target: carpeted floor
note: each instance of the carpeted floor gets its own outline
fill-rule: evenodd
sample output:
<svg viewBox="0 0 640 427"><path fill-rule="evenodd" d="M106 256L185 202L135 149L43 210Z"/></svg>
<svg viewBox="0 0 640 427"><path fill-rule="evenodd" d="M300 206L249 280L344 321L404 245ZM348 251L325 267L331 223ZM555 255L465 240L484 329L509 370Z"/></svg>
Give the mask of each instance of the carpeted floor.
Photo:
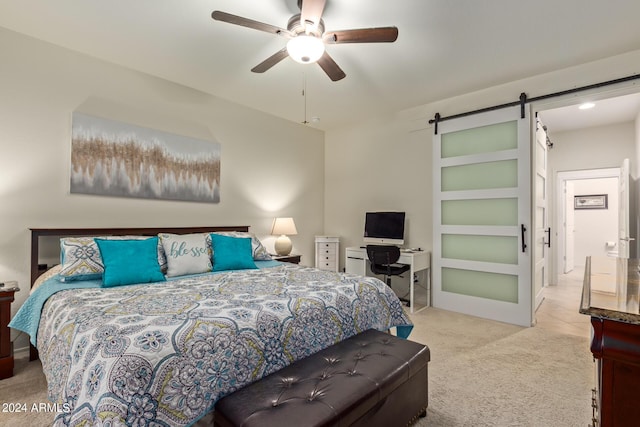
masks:
<svg viewBox="0 0 640 427"><path fill-rule="evenodd" d="M12 407L3 407L0 413L0 426L32 427L50 426L54 417L52 413L45 410L40 411L40 404L49 402L47 398L47 384L39 361L28 362L28 353L16 356L14 368L14 376L0 381L0 402L4 405L12 405ZM33 410L35 405L37 409Z"/></svg>
<svg viewBox="0 0 640 427"><path fill-rule="evenodd" d="M431 361L429 365L429 405L427 418L420 421L418 427L478 426L585 427L591 422L591 389L594 384L594 365L589 348L588 338L558 333L540 328L524 328L435 309L429 309L413 316L417 331L409 338L428 345L431 351Z"/></svg>
<svg viewBox="0 0 640 427"><path fill-rule="evenodd" d="M540 328L524 328L431 308L411 316L416 326L409 339L429 345L432 360L429 365L429 405L427 417L418 421L417 427L487 426L560 427L584 427L589 424L591 415L590 401L594 378L594 367L587 338L554 332ZM0 426L49 426L54 417L53 413L32 411L32 404L47 403L46 384L39 362L29 362L24 357L16 360L15 377L0 381L0 403L11 402L26 406L26 412L0 412Z"/></svg>

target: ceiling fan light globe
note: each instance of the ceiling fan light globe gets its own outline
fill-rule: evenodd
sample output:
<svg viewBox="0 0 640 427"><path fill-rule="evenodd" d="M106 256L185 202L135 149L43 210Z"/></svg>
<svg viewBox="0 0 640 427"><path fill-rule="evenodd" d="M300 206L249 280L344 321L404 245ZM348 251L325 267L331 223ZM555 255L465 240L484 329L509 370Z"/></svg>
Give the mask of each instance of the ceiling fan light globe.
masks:
<svg viewBox="0 0 640 427"><path fill-rule="evenodd" d="M321 58L324 53L325 47L323 41L318 37L307 35L300 35L289 40L287 44L287 51L290 57L297 62L305 64L317 62Z"/></svg>

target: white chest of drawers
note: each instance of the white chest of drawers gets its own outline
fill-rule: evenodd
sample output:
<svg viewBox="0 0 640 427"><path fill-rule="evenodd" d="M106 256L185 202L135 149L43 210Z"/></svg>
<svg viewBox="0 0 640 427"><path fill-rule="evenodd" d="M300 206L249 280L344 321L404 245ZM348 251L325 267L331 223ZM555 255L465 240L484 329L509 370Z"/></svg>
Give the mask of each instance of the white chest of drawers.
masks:
<svg viewBox="0 0 640 427"><path fill-rule="evenodd" d="M315 246L316 260L315 264L316 268L324 270L335 271L337 272L339 268L339 237L327 236L315 236Z"/></svg>

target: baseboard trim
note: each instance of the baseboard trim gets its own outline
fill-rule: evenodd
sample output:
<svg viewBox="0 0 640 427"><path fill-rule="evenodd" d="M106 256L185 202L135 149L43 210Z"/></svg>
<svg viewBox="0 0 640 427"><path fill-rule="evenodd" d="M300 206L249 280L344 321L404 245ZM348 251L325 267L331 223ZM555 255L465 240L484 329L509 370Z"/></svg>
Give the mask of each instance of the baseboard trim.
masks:
<svg viewBox="0 0 640 427"><path fill-rule="evenodd" d="M30 357L29 356L29 347L20 347L22 348L14 349L14 358Z"/></svg>

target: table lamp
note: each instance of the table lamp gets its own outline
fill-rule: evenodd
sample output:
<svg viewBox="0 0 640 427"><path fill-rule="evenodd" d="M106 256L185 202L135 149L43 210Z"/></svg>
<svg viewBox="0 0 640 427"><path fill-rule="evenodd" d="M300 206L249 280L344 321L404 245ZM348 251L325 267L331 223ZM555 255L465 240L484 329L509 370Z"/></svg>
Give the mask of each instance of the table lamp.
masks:
<svg viewBox="0 0 640 427"><path fill-rule="evenodd" d="M292 218L288 217L284 217L282 218L275 218L273 225L271 235L280 235L276 240L274 247L277 254L282 256L290 254L292 247L292 243L288 236L289 235L297 235L297 232L295 224Z"/></svg>

